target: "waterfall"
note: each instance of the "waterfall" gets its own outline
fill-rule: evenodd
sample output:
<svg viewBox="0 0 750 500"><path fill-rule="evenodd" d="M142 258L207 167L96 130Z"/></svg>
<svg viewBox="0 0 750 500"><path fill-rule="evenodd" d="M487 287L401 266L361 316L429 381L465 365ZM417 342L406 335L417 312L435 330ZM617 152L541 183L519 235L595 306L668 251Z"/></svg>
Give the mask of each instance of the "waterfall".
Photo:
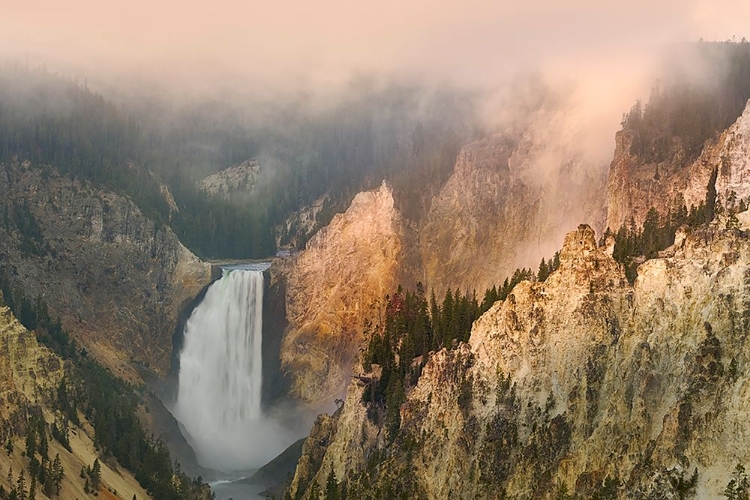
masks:
<svg viewBox="0 0 750 500"><path fill-rule="evenodd" d="M262 313L264 280L262 267L250 265L234 269L224 269L222 278L210 286L203 300L190 316L184 330L184 346L180 354L179 391L174 413L203 466L226 471L256 467L275 446L267 441L272 433L268 429L269 422L264 420L261 408L262 362Z"/></svg>

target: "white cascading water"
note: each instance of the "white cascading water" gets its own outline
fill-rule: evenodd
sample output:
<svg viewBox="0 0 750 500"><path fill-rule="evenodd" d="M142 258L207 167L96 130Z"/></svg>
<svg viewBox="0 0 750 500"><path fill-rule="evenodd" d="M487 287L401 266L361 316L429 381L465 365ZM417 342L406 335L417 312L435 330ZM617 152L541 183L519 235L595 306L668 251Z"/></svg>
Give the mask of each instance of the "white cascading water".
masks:
<svg viewBox="0 0 750 500"><path fill-rule="evenodd" d="M200 463L205 467L228 471L256 467L276 451L278 444L269 441L275 433L268 427L275 424L263 418L261 407L262 365L262 337L263 271L267 266L247 266L237 269L224 269L222 278L211 285L201 303L194 310L185 327L183 348L180 355L179 389L174 414L183 427Z"/></svg>

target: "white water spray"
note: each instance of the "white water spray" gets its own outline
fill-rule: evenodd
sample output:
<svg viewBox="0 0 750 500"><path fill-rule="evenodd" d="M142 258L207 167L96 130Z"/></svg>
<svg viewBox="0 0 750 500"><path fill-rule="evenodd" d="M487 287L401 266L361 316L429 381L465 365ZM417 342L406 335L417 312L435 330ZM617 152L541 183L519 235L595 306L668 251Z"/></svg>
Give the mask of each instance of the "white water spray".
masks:
<svg viewBox="0 0 750 500"><path fill-rule="evenodd" d="M184 346L180 356L179 391L174 413L182 425L201 465L226 471L257 467L279 451L278 428L273 421L264 419L261 408L262 364L262 343L263 267L247 266L236 270L225 270L222 278L210 286L202 302L193 312L185 327Z"/></svg>

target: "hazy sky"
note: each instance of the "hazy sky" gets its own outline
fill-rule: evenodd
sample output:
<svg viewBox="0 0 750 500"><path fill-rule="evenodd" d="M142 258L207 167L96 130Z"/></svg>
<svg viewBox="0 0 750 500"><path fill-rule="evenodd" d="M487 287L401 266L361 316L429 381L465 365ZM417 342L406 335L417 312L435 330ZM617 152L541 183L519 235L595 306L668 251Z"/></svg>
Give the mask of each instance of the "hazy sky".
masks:
<svg viewBox="0 0 750 500"><path fill-rule="evenodd" d="M749 36L750 0L586 0L552 1L530 0L507 1L463 0L317 0L313 1L165 0L0 0L0 49L4 53L74 68L81 73L104 69L114 73L171 76L177 81L200 82L215 76L281 85L322 85L339 82L361 73L456 82L485 84L519 69L548 66L576 73L576 64L647 54L661 44L675 41Z"/></svg>

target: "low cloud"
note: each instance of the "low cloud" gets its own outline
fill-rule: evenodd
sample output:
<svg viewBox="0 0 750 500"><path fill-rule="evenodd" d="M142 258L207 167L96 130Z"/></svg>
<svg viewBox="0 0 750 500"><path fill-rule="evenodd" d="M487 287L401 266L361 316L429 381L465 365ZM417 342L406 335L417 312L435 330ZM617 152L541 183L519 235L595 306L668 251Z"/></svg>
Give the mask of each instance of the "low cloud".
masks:
<svg viewBox="0 0 750 500"><path fill-rule="evenodd" d="M315 2L219 0L215 2L163 0L159 2L145 1L80 0L64 3L30 0L5 5L0 23L0 49L9 56L26 57L94 76L98 71L129 78L137 75L191 88L254 85L269 88L330 88L361 74L468 85L489 85L517 71L540 68L576 75L581 67L652 54L660 44L684 40L725 39L741 35L742 21L750 17L750 6L743 0L719 0L603 2L593 0L516 2L483 0L454 1L432 0L361 2L322 0Z"/></svg>

